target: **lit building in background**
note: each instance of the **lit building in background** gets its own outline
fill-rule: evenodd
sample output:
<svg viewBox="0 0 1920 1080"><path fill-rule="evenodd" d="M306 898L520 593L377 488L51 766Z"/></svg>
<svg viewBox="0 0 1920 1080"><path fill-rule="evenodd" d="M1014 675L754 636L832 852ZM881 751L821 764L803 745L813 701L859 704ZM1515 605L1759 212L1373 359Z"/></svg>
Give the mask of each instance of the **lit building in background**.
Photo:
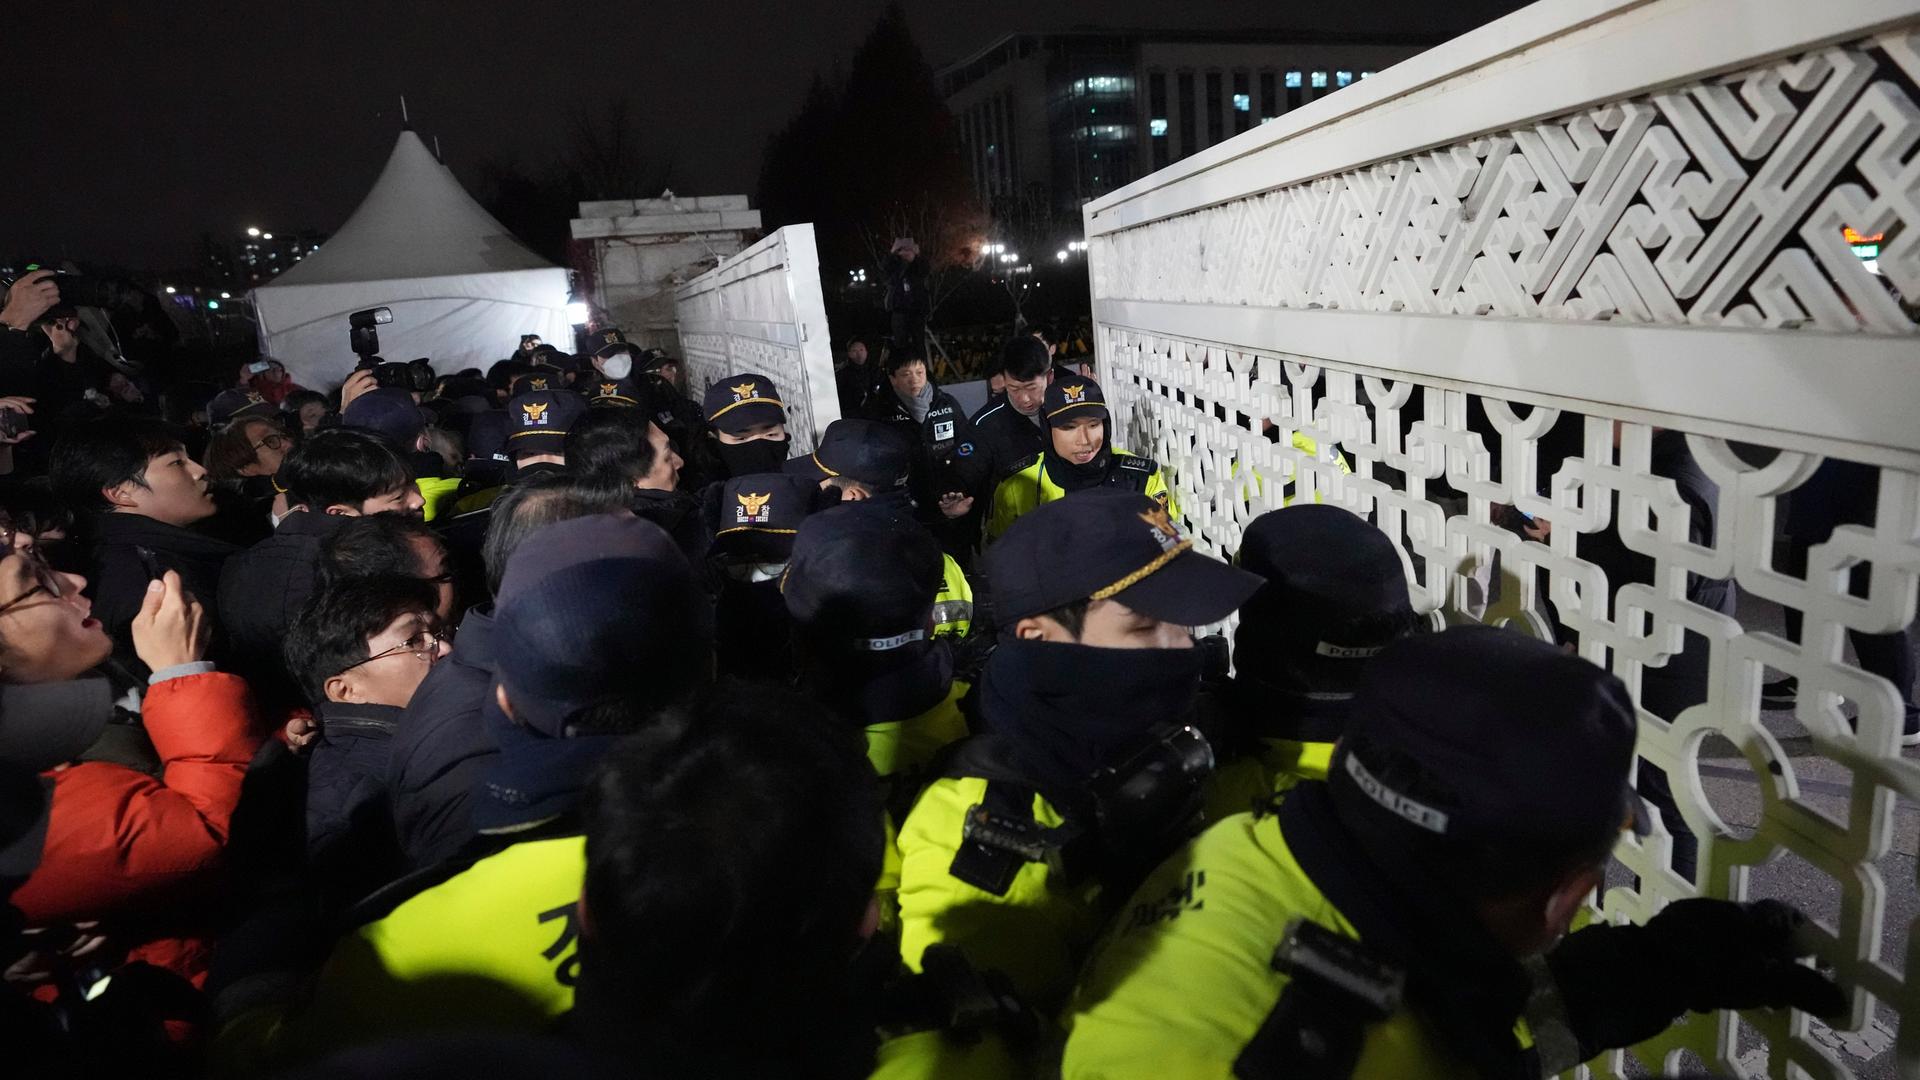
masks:
<svg viewBox="0 0 1920 1080"><path fill-rule="evenodd" d="M202 234L197 268L207 281L222 286L246 289L266 283L319 248L328 235L315 230L280 231L250 226L230 237Z"/></svg>
<svg viewBox="0 0 1920 1080"><path fill-rule="evenodd" d="M1077 218L1080 204L1352 83L1439 42L1405 35L1342 37L1281 32L1077 31L1011 34L937 72L941 92L959 128L977 190L1000 217L1012 203L1023 203L1056 218Z"/></svg>

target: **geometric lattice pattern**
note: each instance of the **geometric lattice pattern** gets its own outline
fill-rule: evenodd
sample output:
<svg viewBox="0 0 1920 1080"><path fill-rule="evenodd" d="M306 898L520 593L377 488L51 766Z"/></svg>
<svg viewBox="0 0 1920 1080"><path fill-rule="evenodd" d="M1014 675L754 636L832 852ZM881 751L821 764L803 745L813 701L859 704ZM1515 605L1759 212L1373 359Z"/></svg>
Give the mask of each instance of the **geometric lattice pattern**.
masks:
<svg viewBox="0 0 1920 1080"><path fill-rule="evenodd" d="M1119 299L1513 317L1914 332L1914 320L1857 260L1842 231L1884 235L1879 268L1902 296L1920 297L1920 36L1909 31L1579 113L1254 196L1091 240L1095 296Z"/></svg>
<svg viewBox="0 0 1920 1080"><path fill-rule="evenodd" d="M792 453L812 452L820 432L840 415L811 224L784 227L676 290L676 315L689 393L695 401L716 381L744 372L761 373L775 381L785 406Z"/></svg>
<svg viewBox="0 0 1920 1080"><path fill-rule="evenodd" d="M1688 437L1691 454L1718 488L1717 533L1709 546L1689 541L1687 509L1669 479L1649 469L1650 426L1616 422L1597 410L1583 418L1405 380L1389 383L1286 356L1236 351L1115 328L1101 328L1104 383L1129 447L1158 458L1198 544L1221 555L1235 551L1244 525L1286 498L1317 498L1365 515L1401 545L1417 606L1452 620L1500 621L1551 640L1550 611L1577 637L1579 653L1619 674L1638 693L1644 667L1664 664L1693 631L1711 658L1707 701L1670 718L1642 710L1641 756L1669 773L1681 813L1701 841L1698 883L1673 874L1663 831L1616 853L1642 886L1612 889L1602 900L1606 918L1642 920L1667 901L1694 895L1748 898L1750 869L1789 852L1832 880L1840 895L1839 918L1822 926L1822 957L1855 992L1854 1028L1871 1023L1875 998L1908 1012L1916 997L1881 948L1886 890L1914 890L1915 880L1884 882L1871 865L1889 853L1896 793L1920 800L1920 761L1899 756L1902 705L1889 682L1842 661L1844 631L1891 632L1912 622L1920 589L1920 474L1881 468L1877 512L1870 525L1845 526L1814 550L1804 577L1778 571L1772 543L1780 503L1821 461L1812 455L1780 451L1760 465L1722 439ZM1759 686L1768 669L1799 677L1799 716L1821 755L1849 764L1853 778L1844 813L1818 810L1801 797L1794 761L1759 722ZM1701 741L1712 732L1739 746L1761 783L1764 816L1751 837L1739 837L1720 822L1699 784ZM1798 645L1685 599L1688 574L1733 581L1736 588L1804 613L1805 625ZM1850 1076L1829 1046L1807 1038L1805 1017L1753 1016L1778 1068L1790 1060L1814 1076ZM1733 1019L1683 1024L1647 1053L1655 1066L1665 1053L1685 1047L1716 1068L1734 1068ZM1651 584L1615 582L1575 552L1581 535L1608 531L1654 564ZM1544 436L1577 431L1579 449L1548 476L1539 471ZM1530 540L1501 520L1508 506L1554 523L1547 543ZM1847 568L1869 563L1864 595L1849 594ZM1295 431L1314 439L1318 454L1294 448ZM1351 461L1350 476L1331 462L1335 446ZM1489 422L1469 425L1476 408Z"/></svg>
<svg viewBox="0 0 1920 1080"><path fill-rule="evenodd" d="M1101 377L1114 413L1116 441L1158 459L1199 546L1228 555L1250 519L1289 500L1316 498L1361 513L1400 545L1416 604L1437 619L1492 621L1568 641L1635 690L1687 648L1706 651L1707 699L1670 716L1641 709L1641 757L1669 774L1681 816L1701 841L1696 878L1673 873L1667 831L1623 843L1617 855L1638 879L1599 898L1604 918L1641 921L1670 900L1696 895L1752 898L1754 869L1785 858L1830 881L1839 903L1817 916L1820 957L1853 994L1853 1016L1829 1032L1796 1013L1695 1018L1633 1053L1656 1074L1684 1050L1717 1074L1748 1075L1738 1031L1764 1039L1768 1076L1852 1076L1834 1041L1868 1034L1878 1002L1920 1017L1920 924L1903 927L1909 958L1887 954L1889 894L1913 895L1920 881L1884 879L1876 867L1892 846L1897 799L1920 800L1920 762L1898 751L1903 704L1891 683L1847 661L1848 632L1887 634L1912 624L1920 594L1920 474L1903 467L1862 466L1877 488L1867 520L1842 526L1810 551L1805 571L1784 569L1775 544L1784 504L1824 460L1756 427L1737 443L1670 421L1716 492L1711 540L1694 535L1674 478L1654 468L1655 429L1597 401L1577 415L1530 401L1522 373L1508 389L1465 390L1400 369L1390 355L1352 366L1290 351L1285 339L1226 345L1154 327L1101 322L1095 330ZM1905 30L1275 190L1258 190L1199 210L1089 237L1095 314L1106 301L1753 328L1915 334L1916 321L1897 296L1920 297L1920 36ZM1822 768L1847 778L1814 800L1795 760L1760 722L1760 684L1781 673L1799 679L1798 715ZM1707 738L1726 739L1743 755L1761 795L1757 828L1729 828L1703 791L1701 749ZM1706 578L1801 614L1798 641L1689 600L1688 581ZM1602 537L1639 559L1649 572L1621 582L1581 552ZM1845 244L1842 227L1884 235L1876 279ZM1897 1057L1920 1077L1920 1032L1901 1031ZM1552 523L1544 543L1523 534L1520 514ZM1624 1054L1600 1061L1600 1075L1626 1075ZM1318 452L1296 449L1293 434L1308 435Z"/></svg>

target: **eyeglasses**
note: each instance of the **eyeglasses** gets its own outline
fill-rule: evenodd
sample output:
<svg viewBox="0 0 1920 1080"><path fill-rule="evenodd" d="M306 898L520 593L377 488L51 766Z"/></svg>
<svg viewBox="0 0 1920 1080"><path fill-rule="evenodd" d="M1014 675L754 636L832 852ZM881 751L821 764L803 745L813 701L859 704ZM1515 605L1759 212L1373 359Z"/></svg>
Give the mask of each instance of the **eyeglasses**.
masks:
<svg viewBox="0 0 1920 1080"><path fill-rule="evenodd" d="M341 670L347 671L383 658L406 653L410 653L425 663L431 664L439 658L439 647L444 644L450 644L453 638L452 632L444 629L419 631L398 645L370 656Z"/></svg>
<svg viewBox="0 0 1920 1080"><path fill-rule="evenodd" d="M15 530L10 526L0 526L0 557L10 554L24 558L35 578L34 584L12 600L0 605L0 614L4 614L22 605L43 592L56 600L63 596L62 584L57 574L45 560L36 547L14 550Z"/></svg>
<svg viewBox="0 0 1920 1080"><path fill-rule="evenodd" d="M276 432L269 434L259 442L252 444L252 448L256 450L264 448L279 451L285 449L291 441L284 435Z"/></svg>

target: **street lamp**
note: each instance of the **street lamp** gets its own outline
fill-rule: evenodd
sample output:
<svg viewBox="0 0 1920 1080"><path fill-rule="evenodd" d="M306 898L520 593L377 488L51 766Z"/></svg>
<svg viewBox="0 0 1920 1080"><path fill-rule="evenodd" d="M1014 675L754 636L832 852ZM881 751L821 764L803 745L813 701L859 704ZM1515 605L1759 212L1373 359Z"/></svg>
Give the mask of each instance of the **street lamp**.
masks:
<svg viewBox="0 0 1920 1080"><path fill-rule="evenodd" d="M1064 250L1060 250L1056 252L1056 259L1061 262L1065 262L1068 258L1068 252Z"/></svg>
<svg viewBox="0 0 1920 1080"><path fill-rule="evenodd" d="M272 233L269 232L261 234L261 238L267 240L271 240L274 238Z"/></svg>
<svg viewBox="0 0 1920 1080"><path fill-rule="evenodd" d="M249 227L246 231L247 235L251 237L257 237L261 236L261 230L256 227Z"/></svg>
<svg viewBox="0 0 1920 1080"><path fill-rule="evenodd" d="M177 291L175 287L171 286L165 286L165 292L169 295L174 295Z"/></svg>
<svg viewBox="0 0 1920 1080"><path fill-rule="evenodd" d="M222 299L231 299L231 294L226 291L222 291L220 295Z"/></svg>

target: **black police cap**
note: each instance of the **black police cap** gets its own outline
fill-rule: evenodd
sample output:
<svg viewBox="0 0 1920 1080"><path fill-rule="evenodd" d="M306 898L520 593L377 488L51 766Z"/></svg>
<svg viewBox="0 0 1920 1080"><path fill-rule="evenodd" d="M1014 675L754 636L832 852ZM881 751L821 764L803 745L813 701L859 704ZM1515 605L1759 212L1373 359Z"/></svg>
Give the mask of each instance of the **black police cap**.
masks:
<svg viewBox="0 0 1920 1080"><path fill-rule="evenodd" d="M757 426L786 423L784 404L773 380L761 374L744 373L720 379L707 389L703 397L703 412L710 426L719 431L736 434Z"/></svg>
<svg viewBox="0 0 1920 1080"><path fill-rule="evenodd" d="M563 448L566 434L587 410L586 400L571 390L559 389L521 393L510 399L506 408L509 452L516 449L542 453L559 453Z"/></svg>
<svg viewBox="0 0 1920 1080"><path fill-rule="evenodd" d="M929 533L916 523L852 503L809 516L797 536L782 587L789 614L827 647L867 653L891 652L929 640L932 609L943 580L944 562L940 548Z"/></svg>
<svg viewBox="0 0 1920 1080"><path fill-rule="evenodd" d="M1409 839L1441 843L1533 840L1545 846L1581 843L1632 823L1636 803L1628 779L1637 730L1636 711L1624 683L1604 670L1551 644L1515 631L1469 626L1402 639L1371 661L1350 708L1345 733L1329 769L1329 790L1340 813L1374 825L1387 824Z"/></svg>
<svg viewBox="0 0 1920 1080"><path fill-rule="evenodd" d="M730 478L720 488L709 513L715 554L758 559L769 562L787 561L801 525L821 502L817 485L807 478L780 473L756 473Z"/></svg>
<svg viewBox="0 0 1920 1080"><path fill-rule="evenodd" d="M1303 503L1262 514L1246 528L1235 560L1239 566L1262 577L1268 583L1245 608L1237 633L1243 642L1249 638L1293 642L1311 647L1319 655L1335 659L1366 659L1414 621L1405 572L1397 547L1382 531L1350 511L1328 504ZM1325 633L1330 628L1353 625L1358 621L1392 629L1385 640L1344 640L1342 635Z"/></svg>
<svg viewBox="0 0 1920 1080"><path fill-rule="evenodd" d="M1262 584L1258 577L1191 549L1193 541L1182 536L1162 503L1148 496L1108 489L1089 489L1040 506L1020 517L986 553L987 575L993 586L995 612L1003 626L1087 599L1112 599L1145 616L1182 626L1201 626L1219 622L1237 610Z"/></svg>
<svg viewBox="0 0 1920 1080"><path fill-rule="evenodd" d="M1049 427L1056 427L1083 416L1093 415L1105 421L1109 414L1099 382L1081 375L1076 374L1056 377L1049 385L1044 395L1041 410L1042 417Z"/></svg>
<svg viewBox="0 0 1920 1080"><path fill-rule="evenodd" d="M630 378L614 379L601 375L583 382L575 389L584 389L590 406L638 407L642 402L644 393L639 384Z"/></svg>
<svg viewBox="0 0 1920 1080"><path fill-rule="evenodd" d="M783 468L790 473L809 477L816 481L843 476L882 491L904 486L908 477L913 449L910 438L895 425L871 420L847 418L835 421L827 429L813 454L791 458Z"/></svg>

